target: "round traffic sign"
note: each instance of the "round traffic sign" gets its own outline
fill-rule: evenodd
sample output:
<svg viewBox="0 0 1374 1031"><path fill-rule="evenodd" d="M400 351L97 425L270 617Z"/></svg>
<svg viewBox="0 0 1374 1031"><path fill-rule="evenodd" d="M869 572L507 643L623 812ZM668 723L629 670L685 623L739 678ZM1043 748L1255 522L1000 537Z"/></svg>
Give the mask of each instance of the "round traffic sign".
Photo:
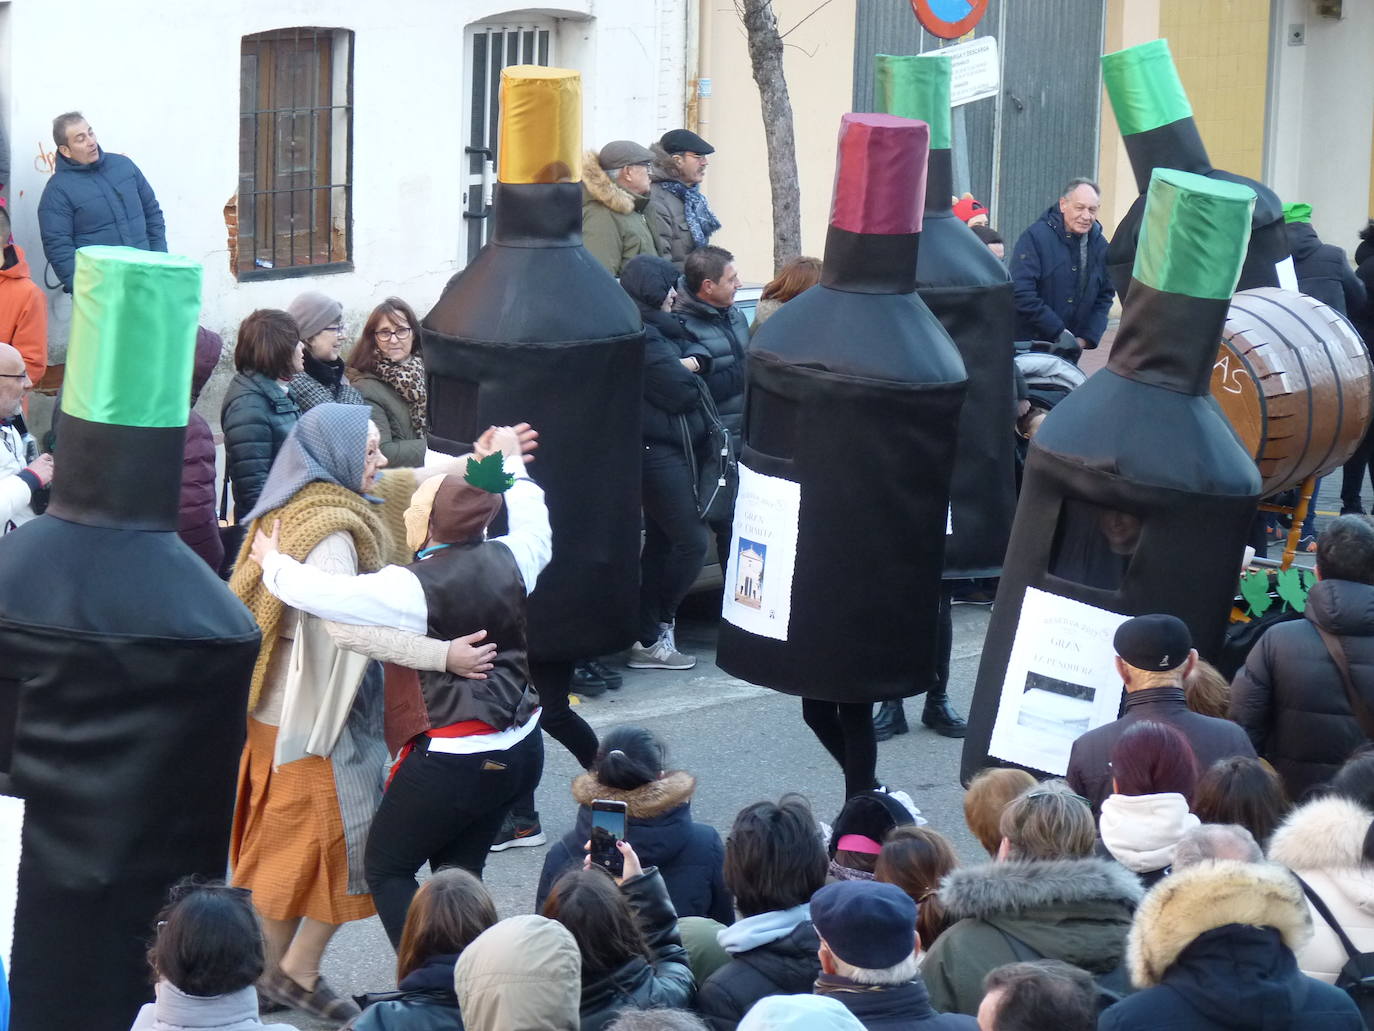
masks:
<svg viewBox="0 0 1374 1031"><path fill-rule="evenodd" d="M955 39L965 34L973 28L985 13L988 0L911 0L913 10L920 24L933 35L945 39Z"/></svg>

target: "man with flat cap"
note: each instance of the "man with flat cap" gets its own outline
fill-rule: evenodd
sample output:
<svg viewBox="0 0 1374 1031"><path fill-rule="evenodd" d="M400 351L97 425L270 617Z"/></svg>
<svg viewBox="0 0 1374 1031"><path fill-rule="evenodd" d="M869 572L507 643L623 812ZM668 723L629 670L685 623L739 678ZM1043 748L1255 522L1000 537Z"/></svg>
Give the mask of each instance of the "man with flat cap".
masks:
<svg viewBox="0 0 1374 1031"><path fill-rule="evenodd" d="M656 246L644 215L650 199L650 170L654 162L654 153L634 141L620 140L606 144L599 152L585 151L582 180L583 192L583 245L617 279L623 267L630 259L640 254L656 255Z"/></svg>
<svg viewBox="0 0 1374 1031"><path fill-rule="evenodd" d="M811 919L821 941L818 952L822 973L815 983L815 994L838 1000L871 1031L917 1028L927 1031L977 1030L976 1018L961 1014L941 1014L934 1009L919 971L921 944L915 930L918 906L906 893L892 884L858 880L832 883L815 892L810 903Z"/></svg>
<svg viewBox="0 0 1374 1031"><path fill-rule="evenodd" d="M675 129L666 133L651 148L655 162L651 172L652 183L646 216L659 256L671 261L681 273L687 254L708 244L711 236L721 227L700 189L713 147L694 132L686 129Z"/></svg>
<svg viewBox="0 0 1374 1031"><path fill-rule="evenodd" d="M1180 731L1191 745L1200 769L1205 770L1218 760L1236 756L1255 757L1255 750L1243 729L1232 721L1193 713L1186 705L1183 684L1199 662L1188 627L1174 615L1146 614L1125 621L1114 635L1115 665L1126 692L1124 715L1115 721L1085 733L1073 743L1066 778L1071 787L1090 802L1096 815L1113 788L1109 756L1116 742L1131 724L1145 720L1166 723Z"/></svg>

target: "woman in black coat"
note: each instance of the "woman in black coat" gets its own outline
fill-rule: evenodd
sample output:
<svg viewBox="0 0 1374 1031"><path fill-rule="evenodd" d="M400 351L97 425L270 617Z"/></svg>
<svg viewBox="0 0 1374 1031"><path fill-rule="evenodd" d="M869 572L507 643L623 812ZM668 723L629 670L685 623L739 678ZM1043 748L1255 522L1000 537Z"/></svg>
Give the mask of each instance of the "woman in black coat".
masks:
<svg viewBox="0 0 1374 1031"><path fill-rule="evenodd" d="M236 374L226 390L221 409L221 425L226 458L226 473L232 488L236 518L253 510L277 453L300 415L298 407L287 392L290 379L303 370L303 347L295 322L285 311L259 308L240 324L234 355ZM238 554L241 532L225 542L226 562L232 562Z"/></svg>
<svg viewBox="0 0 1374 1031"><path fill-rule="evenodd" d="M570 871L560 878L542 909L543 916L561 923L573 934L582 956L581 1031L602 1031L624 1010L689 1009L697 987L677 929L677 916L657 868L643 869L633 848L623 840L616 844L623 858L623 875L614 881L604 869L591 866L589 856L584 869Z"/></svg>
<svg viewBox="0 0 1374 1031"><path fill-rule="evenodd" d="M690 669L696 659L676 651L673 629L676 611L702 567L710 537L698 509L698 453L706 443L707 425L700 379L710 368L710 352L689 334L669 309L675 296L676 268L663 258L640 254L625 265L619 282L640 309L645 329L642 490L645 536L641 559L641 597L638 639L627 664L633 668Z"/></svg>
<svg viewBox="0 0 1374 1031"><path fill-rule="evenodd" d="M644 863L657 867L678 915L706 917L727 925L733 922L733 904L722 875L724 847L715 828L692 820L691 802L696 780L685 771L667 771L664 745L648 731L637 727L615 728L603 738L592 770L575 778L571 790L580 807L574 829L549 849L541 875L534 907L541 910L558 877L582 864L584 843L590 839L591 802L598 798L627 803L626 837Z"/></svg>

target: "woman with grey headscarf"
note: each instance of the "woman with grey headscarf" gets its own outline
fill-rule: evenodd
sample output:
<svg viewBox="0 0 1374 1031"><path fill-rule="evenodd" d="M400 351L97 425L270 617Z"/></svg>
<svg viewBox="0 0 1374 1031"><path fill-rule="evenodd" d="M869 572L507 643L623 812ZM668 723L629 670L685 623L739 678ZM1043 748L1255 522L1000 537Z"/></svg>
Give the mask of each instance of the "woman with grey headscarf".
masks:
<svg viewBox="0 0 1374 1031"><path fill-rule="evenodd" d="M352 1002L336 994L318 975L323 951L340 924L374 915L361 863L367 834L380 798L386 756L381 667L362 652L411 668L470 674L484 670L489 649L471 646L476 634L448 643L386 628L342 626L317 619L283 605L264 585L262 568L250 555L255 529L279 526L281 551L323 572L351 575L409 559L404 550L404 511L420 482L461 468L456 462L389 472L366 407L325 403L306 412L283 444L256 504L244 521L250 524L230 586L252 612L263 634L251 685L246 746L241 764L231 855L234 884L250 889L263 922L269 962L258 989L269 999L328 1020L343 1021L359 1012Z"/></svg>
<svg viewBox="0 0 1374 1031"><path fill-rule="evenodd" d="M331 402L362 405L368 403L344 376L345 364L340 355L344 331L341 302L316 291L307 291L294 298L287 309L296 324L299 336L304 345L303 361L304 369L293 376L289 384L289 394L303 413L319 404Z"/></svg>

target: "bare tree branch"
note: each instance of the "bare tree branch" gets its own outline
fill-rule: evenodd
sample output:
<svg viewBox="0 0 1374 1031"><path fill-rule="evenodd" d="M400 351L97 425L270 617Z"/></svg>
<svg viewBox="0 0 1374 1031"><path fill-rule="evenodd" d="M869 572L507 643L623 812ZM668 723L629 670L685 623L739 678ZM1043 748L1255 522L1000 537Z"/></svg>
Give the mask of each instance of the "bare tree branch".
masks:
<svg viewBox="0 0 1374 1031"><path fill-rule="evenodd" d="M789 29L785 32L781 33L781 38L785 38L793 32L818 12L834 1L832 0L823 0L823 2L802 18Z"/></svg>
<svg viewBox="0 0 1374 1031"><path fill-rule="evenodd" d="M800 253L800 204L793 114L784 71L784 48L771 0L735 0L745 28L753 76L759 89L768 161L772 206L774 272Z"/></svg>

